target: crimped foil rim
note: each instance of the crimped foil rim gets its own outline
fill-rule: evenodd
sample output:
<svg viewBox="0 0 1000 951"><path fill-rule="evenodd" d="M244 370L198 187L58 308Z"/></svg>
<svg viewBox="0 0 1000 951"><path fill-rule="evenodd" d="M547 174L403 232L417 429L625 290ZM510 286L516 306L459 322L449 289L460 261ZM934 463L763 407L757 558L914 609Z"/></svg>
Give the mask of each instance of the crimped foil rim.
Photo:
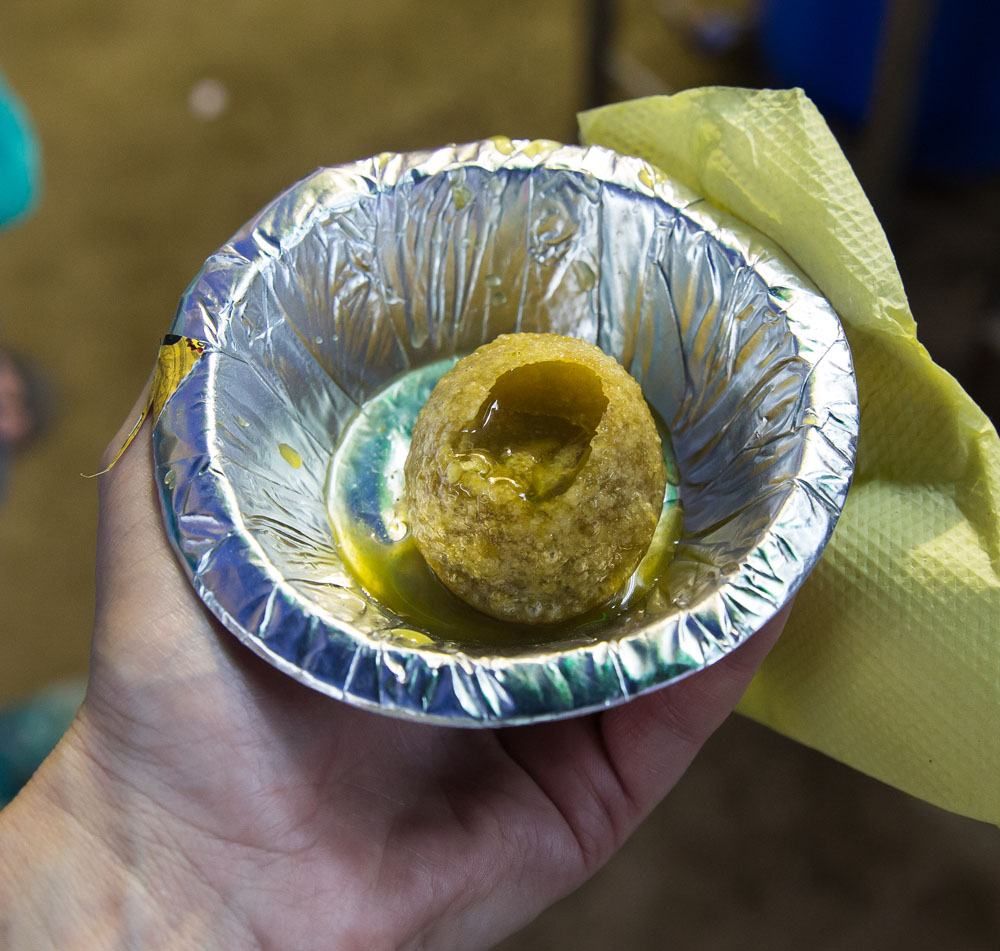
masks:
<svg viewBox="0 0 1000 951"><path fill-rule="evenodd" d="M599 148L496 139L416 153L390 154L315 172L277 198L207 262L183 297L171 332L206 341L210 350L173 396L154 430L154 460L168 535L201 599L222 624L257 654L295 679L323 693L372 710L433 723L469 726L512 725L570 716L606 708L685 677L721 659L777 614L803 582L829 540L844 503L853 471L857 432L857 399L844 333L834 312L803 274L764 236L707 203L642 160ZM364 196L465 166L494 171L544 167L578 173L675 208L729 250L743 257L768 284L788 292L783 310L810 371L812 392L835 394L842 408L835 436L822 419L807 430L797 486L808 500L809 517L802 519L802 498L789 494L755 551L711 594L649 627L615 640L561 650L483 657L378 641L333 618L282 579L240 517L239 503L226 478L224 465L205 447L168 490L164 474L179 467L178 448L194 432L211 433L213 425L211 376L217 361L226 359L225 306L212 310L206 303L238 300L256 274L297 243L320 221ZM244 593L261 585L287 608L288 622L300 626L296 637L343 655L334 675L319 677L273 650L248 620L262 616L259 606L248 609ZM206 584L200 567L207 556L205 538L187 528L206 490L218 504L211 538L239 570L221 590ZM701 644L701 653L682 670L675 657L660 656L664 643ZM766 572L775 594L770 602L752 596L754 573ZM830 344L821 353L808 352L817 339ZM705 617L719 628L711 637L705 637Z"/></svg>

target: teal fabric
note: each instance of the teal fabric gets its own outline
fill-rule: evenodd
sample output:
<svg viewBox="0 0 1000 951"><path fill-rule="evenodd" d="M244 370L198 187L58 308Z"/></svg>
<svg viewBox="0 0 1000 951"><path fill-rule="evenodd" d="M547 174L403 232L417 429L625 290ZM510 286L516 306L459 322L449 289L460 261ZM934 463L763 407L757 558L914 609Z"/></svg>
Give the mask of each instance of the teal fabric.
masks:
<svg viewBox="0 0 1000 951"><path fill-rule="evenodd" d="M17 705L0 710L0 808L11 801L59 740L72 721L84 695L86 683L81 680L54 684L28 700Z"/></svg>
<svg viewBox="0 0 1000 951"><path fill-rule="evenodd" d="M21 218L33 208L37 200L39 183L39 155L37 143L26 112L9 87L0 79L0 229Z"/></svg>

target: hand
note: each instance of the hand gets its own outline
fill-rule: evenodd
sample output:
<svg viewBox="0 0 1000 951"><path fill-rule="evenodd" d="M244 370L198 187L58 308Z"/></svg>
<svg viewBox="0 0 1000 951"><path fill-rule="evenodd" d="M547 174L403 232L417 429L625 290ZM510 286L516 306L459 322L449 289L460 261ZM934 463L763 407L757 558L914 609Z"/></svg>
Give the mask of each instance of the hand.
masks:
<svg viewBox="0 0 1000 951"><path fill-rule="evenodd" d="M22 795L0 817L0 933L15 947L93 947L116 943L145 947L297 948L486 947L521 927L600 868L679 779L695 754L733 708L783 626L783 615L723 661L687 680L601 714L532 727L474 730L419 725L360 711L309 690L267 666L216 624L198 600L166 542L153 487L148 426L114 471L102 479L98 552L98 596L89 691L74 726Z"/></svg>

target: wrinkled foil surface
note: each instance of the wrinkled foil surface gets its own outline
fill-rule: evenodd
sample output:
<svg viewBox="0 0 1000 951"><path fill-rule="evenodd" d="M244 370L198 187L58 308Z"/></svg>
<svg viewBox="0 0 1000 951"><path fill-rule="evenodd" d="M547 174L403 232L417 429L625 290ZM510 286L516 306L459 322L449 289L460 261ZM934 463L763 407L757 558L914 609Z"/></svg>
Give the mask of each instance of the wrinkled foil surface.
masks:
<svg viewBox="0 0 1000 951"><path fill-rule="evenodd" d="M207 342L207 350L167 403L154 429L155 472L169 536L203 602L243 643L290 676L324 693L379 712L447 724L485 727L540 721L608 707L702 669L744 642L789 600L820 556L843 506L853 470L859 418L850 352L836 314L809 281L764 237L663 176L648 163L601 148L499 139L417 153L389 154L316 172L278 197L206 263L182 299L171 332ZM391 634L405 623L371 598L345 569L331 534L327 490L331 461L340 437L369 399L408 371L469 352L502 332L557 332L593 341L628 368L670 430L679 467L684 533L660 591L603 627L556 643L494 649L407 645Z"/></svg>

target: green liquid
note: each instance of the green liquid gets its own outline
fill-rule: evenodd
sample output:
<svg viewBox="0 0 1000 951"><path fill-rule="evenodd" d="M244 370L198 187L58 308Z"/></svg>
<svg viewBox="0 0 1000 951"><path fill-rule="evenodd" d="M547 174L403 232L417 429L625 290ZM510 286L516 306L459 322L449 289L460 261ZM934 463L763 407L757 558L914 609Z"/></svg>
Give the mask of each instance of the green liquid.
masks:
<svg viewBox="0 0 1000 951"><path fill-rule="evenodd" d="M603 605L577 617L554 624L527 625L504 622L481 613L453 594L429 568L407 528L402 503L402 469L416 416L437 379L450 367L450 362L429 374L430 368L414 371L373 398L362 413L364 425L350 427L336 453L330 476L330 518L335 542L345 566L368 595L403 622L389 635L408 645L448 644L468 648L523 649L569 639L599 636L609 621L641 606L658 584L673 558L682 525L677 469L667 429L654 413L663 448L668 480L662 512L648 551L621 589ZM526 501L565 489L585 461L593 433L604 408L587 397L586 383L566 390L576 394L563 409L546 394L545 400L531 400L531 380L511 380L511 389L501 386L502 376L477 416L459 435L464 452L476 455L487 478L515 480ZM376 486L381 531L373 530L370 499L364 518L348 502L359 483ZM535 405L546 405L546 413L532 412Z"/></svg>
<svg viewBox="0 0 1000 951"><path fill-rule="evenodd" d="M397 542L380 542L369 532L336 531L336 541L347 568L369 595L405 622L402 639L410 643L425 644L443 641L476 647L541 645L586 634L643 602L656 586L673 557L682 522L680 505L666 506L646 554L621 590L605 604L577 617L555 624L519 625L501 621L477 611L455 595L440 581L427 564L410 533Z"/></svg>
<svg viewBox="0 0 1000 951"><path fill-rule="evenodd" d="M474 420L470 421L457 435L454 446L458 465L471 478L509 484L525 502L543 501L565 492L590 457L590 444L607 404L596 374L584 366L547 361L519 367L502 375L495 383ZM464 472L455 472L460 488Z"/></svg>

